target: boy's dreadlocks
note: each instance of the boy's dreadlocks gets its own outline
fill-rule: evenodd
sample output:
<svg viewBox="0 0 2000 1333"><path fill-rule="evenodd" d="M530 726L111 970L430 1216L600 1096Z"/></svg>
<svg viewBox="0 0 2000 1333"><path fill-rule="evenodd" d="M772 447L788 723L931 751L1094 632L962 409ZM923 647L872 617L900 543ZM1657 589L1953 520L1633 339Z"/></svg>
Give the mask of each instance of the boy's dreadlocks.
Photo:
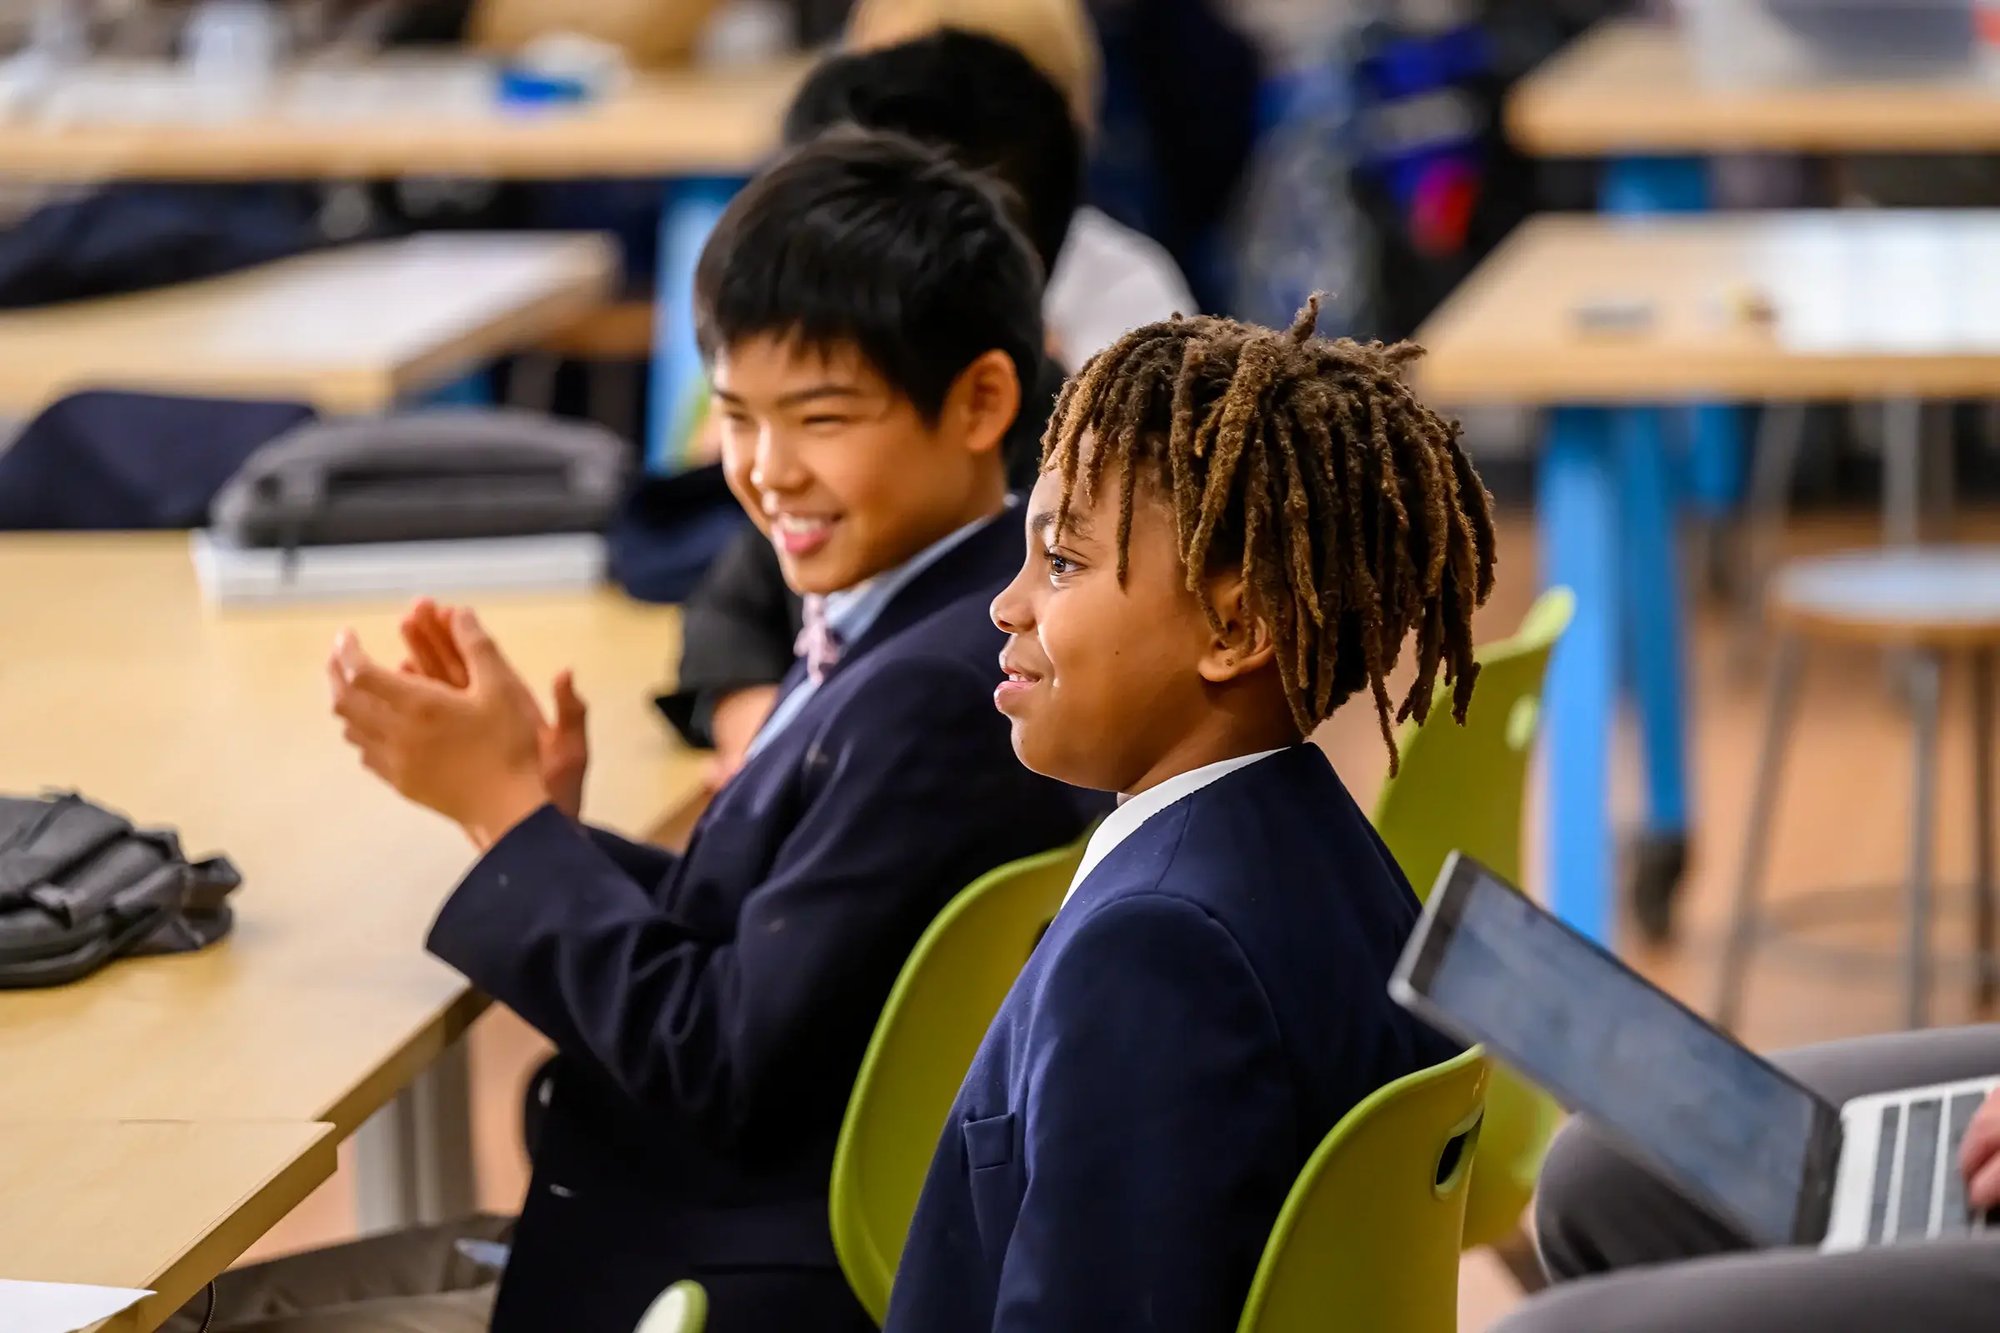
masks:
<svg viewBox="0 0 2000 1333"><path fill-rule="evenodd" d="M1123 464L1118 535L1119 579L1126 578L1134 490L1141 464L1170 500L1189 589L1199 591L1205 570L1241 562L1255 612L1271 625L1286 701L1301 732L1309 731L1364 684L1370 688L1395 768L1394 722L1427 716L1440 667L1454 687L1454 714L1462 723L1477 672L1469 619L1493 587L1494 539L1489 497L1457 440L1457 427L1415 399L1399 372L1422 351L1412 344L1367 344L1314 337L1320 297L1315 296L1285 333L1214 317L1177 318L1137 328L1093 357L1063 389L1044 441L1044 467L1059 469L1063 489L1058 527L1079 490L1088 502L1110 462ZM1410 631L1417 632L1418 675L1399 708L1392 708L1386 680Z"/></svg>

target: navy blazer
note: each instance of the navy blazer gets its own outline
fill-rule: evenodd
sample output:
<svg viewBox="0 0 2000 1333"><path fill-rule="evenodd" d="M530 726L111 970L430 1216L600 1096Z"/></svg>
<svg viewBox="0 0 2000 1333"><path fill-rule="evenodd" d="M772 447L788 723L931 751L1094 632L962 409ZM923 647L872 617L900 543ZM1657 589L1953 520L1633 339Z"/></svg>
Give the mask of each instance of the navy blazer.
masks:
<svg viewBox="0 0 2000 1333"><path fill-rule="evenodd" d="M712 1333L870 1327L836 1268L826 1211L832 1149L861 1056L895 977L918 936L953 894L991 867L1074 839L1105 805L1021 767L993 701L1002 636L989 620L989 601L1019 567L1023 543L1016 516L1003 514L943 555L895 597L802 709L714 799L681 857L579 827L548 806L509 832L477 864L440 911L428 947L557 1045L552 1098L536 1145L534 1175L497 1299L495 1330L629 1333L649 1300L673 1280L692 1276L710 1285Z"/></svg>
<svg viewBox="0 0 2000 1333"><path fill-rule="evenodd" d="M1262 1248L1291 1184L1326 1132L1364 1096L1399 1076L1449 1057L1457 1048L1391 1002L1385 985L1419 912L1416 897L1321 752L1303 745L1232 772L1153 815L1097 865L1062 908L996 1017L965 1081L926 1179L891 1299L889 1333L1125 1333L1128 1329L1220 1333L1236 1328Z"/></svg>

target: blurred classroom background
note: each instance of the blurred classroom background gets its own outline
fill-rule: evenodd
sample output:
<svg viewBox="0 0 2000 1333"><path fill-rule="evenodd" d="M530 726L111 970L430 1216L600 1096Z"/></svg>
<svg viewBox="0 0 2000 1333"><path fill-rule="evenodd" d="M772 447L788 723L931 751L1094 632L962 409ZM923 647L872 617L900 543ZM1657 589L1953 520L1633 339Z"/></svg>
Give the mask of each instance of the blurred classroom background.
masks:
<svg viewBox="0 0 2000 1333"><path fill-rule="evenodd" d="M709 223L774 144L789 91L848 19L841 0L0 0L0 275L0 789L29 793L56 780L228 850L252 872L238 956L154 987L97 977L67 991L0 995L1 1121L60 1121L70 1092L106 1116L306 1120L361 1134L334 1175L331 1141L278 1144L229 1189L262 1205L107 1273L16 1214L71 1280L199 1284L198 1269L342 1238L363 1222L518 1202L520 1093L540 1041L413 949L456 855L448 833L346 780L308 667L343 620L383 638L398 600L443 585L480 599L533 676L577 659L601 708L591 804L611 822L675 835L702 799L702 769L648 702L671 677L672 611L738 520L704 453L702 380L686 309L692 263ZM1994 654L2000 647L2000 139L2000 7L1976 0L1090 0L1102 62L1088 200L1170 252L1203 309L1282 324L1313 290L1332 294L1321 330L1424 342L1418 390L1456 413L1503 512L1499 584L1481 638L1510 634L1541 587L1566 584L1579 600L1543 694L1527 883L1563 916L1759 1047L1990 1015L1990 913ZM1385 776L1373 717L1350 709L1320 737L1365 809ZM1461 1327L1474 1333L1520 1299L1507 1264L1479 1249L1464 1263ZM485 497L477 514L392 493L429 444ZM471 1158L407 1107L412 1084L473 1121ZM0 1196L36 1177L21 1161L0 1168ZM369 977L359 998L325 979Z"/></svg>

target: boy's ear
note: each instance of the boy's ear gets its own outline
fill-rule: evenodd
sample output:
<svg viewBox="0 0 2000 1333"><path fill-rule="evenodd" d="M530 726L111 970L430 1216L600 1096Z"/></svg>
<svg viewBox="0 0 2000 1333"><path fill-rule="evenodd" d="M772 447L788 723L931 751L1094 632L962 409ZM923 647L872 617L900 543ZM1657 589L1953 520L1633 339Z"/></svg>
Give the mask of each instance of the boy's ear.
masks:
<svg viewBox="0 0 2000 1333"><path fill-rule="evenodd" d="M953 433L970 453L981 453L998 451L1021 408L1022 388L1012 357L1000 349L991 349L977 357L958 374L945 401L944 419L953 426Z"/></svg>
<svg viewBox="0 0 2000 1333"><path fill-rule="evenodd" d="M1272 666L1277 648L1268 620L1252 611L1247 580L1238 570L1211 576L1204 589L1222 629L1213 636L1197 667L1204 680L1214 684L1228 683Z"/></svg>

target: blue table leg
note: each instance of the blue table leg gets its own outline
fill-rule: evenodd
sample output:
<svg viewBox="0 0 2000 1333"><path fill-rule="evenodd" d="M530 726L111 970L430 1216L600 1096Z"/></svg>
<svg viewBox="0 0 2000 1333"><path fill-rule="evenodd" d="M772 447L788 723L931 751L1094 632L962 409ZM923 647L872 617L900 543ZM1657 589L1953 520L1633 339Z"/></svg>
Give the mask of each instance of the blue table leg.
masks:
<svg viewBox="0 0 2000 1333"><path fill-rule="evenodd" d="M1740 408L1712 403L1679 410L1689 447L1685 492L1699 512L1714 515L1728 512L1740 502L1744 486L1747 430ZM1707 163L1701 158L1625 158L1608 162L1600 185L1599 208L1605 213L1636 216L1710 211L1713 204Z"/></svg>
<svg viewBox="0 0 2000 1333"><path fill-rule="evenodd" d="M1682 594L1671 477L1662 413L1648 409L1618 409L1613 415L1621 548L1619 564L1624 647L1628 650L1640 717L1649 799L1644 831L1649 839L1684 838L1688 824L1686 712Z"/></svg>
<svg viewBox="0 0 2000 1333"><path fill-rule="evenodd" d="M661 216L656 288L654 353L650 373L645 457L648 470L657 473L675 472L686 462L683 455L696 415L707 394L705 373L694 335L692 298L695 269L704 245L717 220L743 182L741 178L694 178L672 182L667 188Z"/></svg>
<svg viewBox="0 0 2000 1333"><path fill-rule="evenodd" d="M1586 936L1608 944L1614 919L1612 895L1614 852L1609 803L1609 752L1616 715L1619 626L1619 503L1610 414L1599 408L1562 408L1551 414L1547 445L1541 465L1538 522L1545 584L1569 586L1576 597L1575 619L1555 651L1547 680L1546 745L1548 780L1548 882L1550 910Z"/></svg>

